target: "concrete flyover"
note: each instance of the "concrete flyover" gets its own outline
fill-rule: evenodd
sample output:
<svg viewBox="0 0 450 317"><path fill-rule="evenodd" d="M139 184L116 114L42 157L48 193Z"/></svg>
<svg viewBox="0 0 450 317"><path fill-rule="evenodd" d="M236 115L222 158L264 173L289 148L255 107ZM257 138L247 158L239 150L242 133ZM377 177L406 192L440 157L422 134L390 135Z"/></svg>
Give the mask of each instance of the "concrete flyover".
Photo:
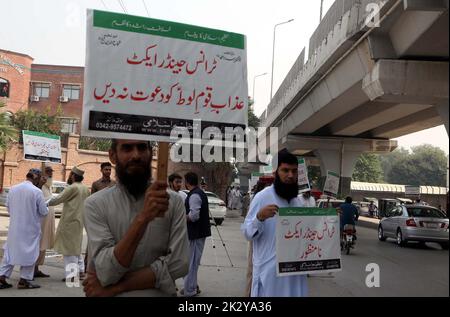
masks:
<svg viewBox="0 0 450 317"><path fill-rule="evenodd" d="M391 139L444 124L448 133L449 75L448 61L449 53L449 31L448 0L336 0L310 40L308 60L305 64L305 49L300 55L262 116L262 126L278 128L278 147L291 149L296 155L316 156L321 160L322 176L329 170L339 172L345 184L343 194L350 191L349 182L357 157L364 152L386 153L396 149L397 143Z"/></svg>

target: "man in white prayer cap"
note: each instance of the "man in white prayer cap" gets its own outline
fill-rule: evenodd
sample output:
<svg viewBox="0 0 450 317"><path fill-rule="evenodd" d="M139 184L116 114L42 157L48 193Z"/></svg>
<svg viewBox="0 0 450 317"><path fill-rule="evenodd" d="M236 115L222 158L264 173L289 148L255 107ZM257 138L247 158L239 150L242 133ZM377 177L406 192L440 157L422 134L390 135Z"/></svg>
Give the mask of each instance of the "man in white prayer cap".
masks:
<svg viewBox="0 0 450 317"><path fill-rule="evenodd" d="M81 255L82 240L83 234L83 226L84 202L90 193L88 187L82 184L84 171L74 166L70 174L67 182L69 186L65 188L62 193L48 202L48 206L54 206L63 203L63 209L59 224L57 229L54 247L55 250L64 256L65 276L64 281L69 278L74 279L79 273L79 278L83 280L85 273L84 261Z"/></svg>

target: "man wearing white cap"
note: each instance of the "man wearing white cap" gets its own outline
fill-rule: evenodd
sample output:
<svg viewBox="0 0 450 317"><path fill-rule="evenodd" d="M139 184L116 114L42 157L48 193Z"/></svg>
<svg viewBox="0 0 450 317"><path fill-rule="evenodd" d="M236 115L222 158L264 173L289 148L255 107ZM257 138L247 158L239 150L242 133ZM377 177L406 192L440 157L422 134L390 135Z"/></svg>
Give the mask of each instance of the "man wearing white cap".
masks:
<svg viewBox="0 0 450 317"><path fill-rule="evenodd" d="M69 186L65 188L62 193L48 202L48 206L54 206L63 203L63 210L56 234L54 249L64 256L65 274L63 281L78 274L82 280L85 271L84 262L81 256L81 248L83 233L83 224L84 202L89 195L89 191L88 187L82 184L84 171L74 166L70 174L67 182ZM78 271L74 270L78 265Z"/></svg>
<svg viewBox="0 0 450 317"><path fill-rule="evenodd" d="M7 198L7 209L10 216L10 221L7 241L4 247L4 255L3 260L0 266L0 290L12 287L6 280L10 278L15 265L20 265L20 279L17 285L18 289L33 289L41 287L32 283L35 263L39 255L39 245L41 230L41 219L48 213L43 194L36 186L39 180L40 172L38 169L31 169L26 176L26 181L12 187Z"/></svg>

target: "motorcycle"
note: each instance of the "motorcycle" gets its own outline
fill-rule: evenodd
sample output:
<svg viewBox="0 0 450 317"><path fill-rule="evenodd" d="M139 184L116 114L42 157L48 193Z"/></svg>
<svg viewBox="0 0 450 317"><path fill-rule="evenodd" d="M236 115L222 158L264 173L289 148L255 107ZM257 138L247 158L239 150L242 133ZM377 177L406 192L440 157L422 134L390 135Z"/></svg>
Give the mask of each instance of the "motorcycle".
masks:
<svg viewBox="0 0 450 317"><path fill-rule="evenodd" d="M344 226L344 228L343 232L341 236L341 251L345 251L347 255L350 253L350 249L354 248L356 238L355 235L356 231L353 225L348 224Z"/></svg>

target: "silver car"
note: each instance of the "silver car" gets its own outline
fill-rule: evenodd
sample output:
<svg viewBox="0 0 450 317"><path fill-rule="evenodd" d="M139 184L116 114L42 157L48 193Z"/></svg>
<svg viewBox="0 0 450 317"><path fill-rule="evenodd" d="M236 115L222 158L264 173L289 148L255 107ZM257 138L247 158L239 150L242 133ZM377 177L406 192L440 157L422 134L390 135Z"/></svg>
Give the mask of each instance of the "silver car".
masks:
<svg viewBox="0 0 450 317"><path fill-rule="evenodd" d="M398 205L389 210L380 222L378 229L378 237L380 241L384 241L388 238L394 238L399 246L405 246L409 241L430 242L438 242L444 249L448 249L449 243L449 220L441 210L430 206L420 205Z"/></svg>

